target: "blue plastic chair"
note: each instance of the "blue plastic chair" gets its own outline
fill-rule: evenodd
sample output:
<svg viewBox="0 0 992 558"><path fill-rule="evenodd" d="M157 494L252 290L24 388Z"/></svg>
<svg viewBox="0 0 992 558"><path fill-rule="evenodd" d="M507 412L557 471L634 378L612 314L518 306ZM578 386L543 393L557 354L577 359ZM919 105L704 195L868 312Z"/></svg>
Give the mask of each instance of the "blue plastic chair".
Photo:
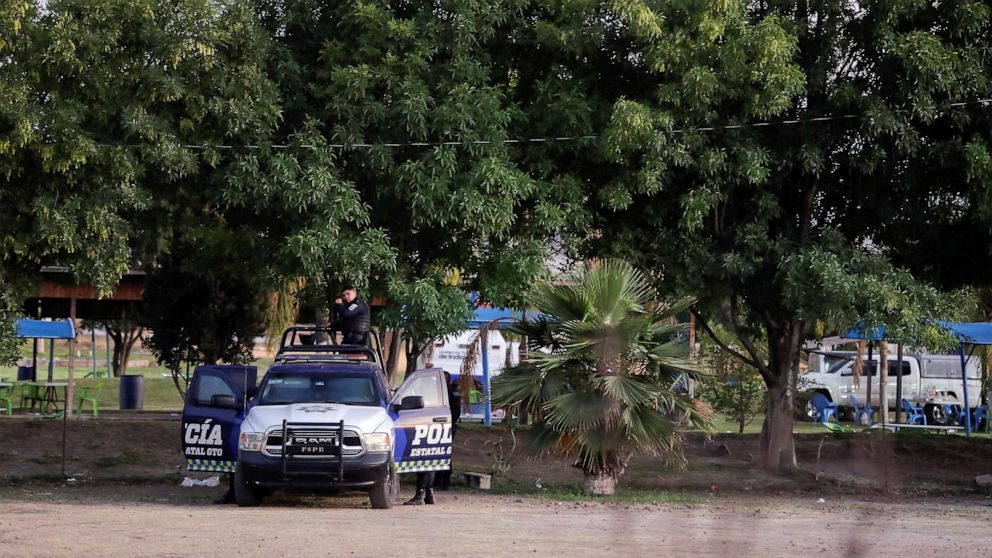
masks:
<svg viewBox="0 0 992 558"><path fill-rule="evenodd" d="M873 410L870 406L860 403L854 395L849 395L849 400L854 410L854 419L857 424L862 424L861 417L866 416L868 420L868 424L874 424Z"/></svg>
<svg viewBox="0 0 992 558"><path fill-rule="evenodd" d="M811 421L816 422L818 418L824 424L828 423L831 415L839 422L837 404L829 401L823 394L817 393L809 400L813 407L814 411Z"/></svg>
<svg viewBox="0 0 992 558"><path fill-rule="evenodd" d="M927 425L927 419L923 409L924 408L912 406L908 400L902 398L901 403L903 410L907 415L907 424L918 424Z"/></svg>
<svg viewBox="0 0 992 558"><path fill-rule="evenodd" d="M972 428L975 430L979 430L981 425L984 422L988 427L988 413L989 409L987 405L981 405L974 410L972 416Z"/></svg>

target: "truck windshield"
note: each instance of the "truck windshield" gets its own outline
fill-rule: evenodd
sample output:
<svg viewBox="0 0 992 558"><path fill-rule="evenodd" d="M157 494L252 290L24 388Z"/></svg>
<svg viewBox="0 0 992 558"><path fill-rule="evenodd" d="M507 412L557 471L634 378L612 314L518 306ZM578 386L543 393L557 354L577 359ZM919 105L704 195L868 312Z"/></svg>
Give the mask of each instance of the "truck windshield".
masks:
<svg viewBox="0 0 992 558"><path fill-rule="evenodd" d="M827 374L832 374L836 373L845 367L853 362L853 360L847 359L843 359L836 362L829 367L826 371Z"/></svg>
<svg viewBox="0 0 992 558"><path fill-rule="evenodd" d="M371 377L366 375L338 374L331 375L300 372L283 372L269 375L258 399L257 405L282 405L294 403L336 403L352 405L374 406L378 404L375 387Z"/></svg>

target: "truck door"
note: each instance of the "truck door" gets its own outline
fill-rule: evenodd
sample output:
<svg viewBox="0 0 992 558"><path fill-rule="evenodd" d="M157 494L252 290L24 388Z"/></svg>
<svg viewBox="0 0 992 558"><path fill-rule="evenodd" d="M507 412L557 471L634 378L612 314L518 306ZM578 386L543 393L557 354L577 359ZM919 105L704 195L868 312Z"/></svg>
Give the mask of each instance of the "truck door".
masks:
<svg viewBox="0 0 992 558"><path fill-rule="evenodd" d="M250 395L254 392L258 368L251 366L229 365L203 365L196 368L186 396L182 419L182 445L188 471L234 472L241 424L247 414Z"/></svg>
<svg viewBox="0 0 992 558"><path fill-rule="evenodd" d="M394 395L390 405L390 412L395 424L395 443L394 456L398 473L450 470L452 445L452 426L448 398L448 391L443 371L439 369L417 370L410 374ZM419 396L423 399L423 408L404 408L403 402Z"/></svg>

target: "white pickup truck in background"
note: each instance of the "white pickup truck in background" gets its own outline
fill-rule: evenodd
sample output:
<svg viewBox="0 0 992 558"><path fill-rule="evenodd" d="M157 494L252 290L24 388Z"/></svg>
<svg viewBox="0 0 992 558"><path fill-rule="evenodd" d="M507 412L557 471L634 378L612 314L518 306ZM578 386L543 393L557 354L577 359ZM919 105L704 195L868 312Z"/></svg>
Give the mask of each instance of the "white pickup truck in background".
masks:
<svg viewBox="0 0 992 558"><path fill-rule="evenodd" d="M841 408L851 408L850 396L854 395L862 405L867 401L868 382L871 382L871 405L877 409L879 402L878 354L873 355L870 362L864 356L864 368L859 382L855 385L853 371L855 352L829 352L821 355L817 362L826 364L822 370L814 370L801 376L801 389L822 394ZM954 400L959 404L964 398L960 357L956 355L912 354L903 356L902 369L902 398L921 406L928 400ZM967 407L974 410L981 402L981 384L978 357L969 358L966 365L968 398ZM897 389L898 363L896 357L891 354L888 358L888 379L887 386L888 408L894 412L899 402L896 397ZM940 413L940 405L932 405L932 412Z"/></svg>

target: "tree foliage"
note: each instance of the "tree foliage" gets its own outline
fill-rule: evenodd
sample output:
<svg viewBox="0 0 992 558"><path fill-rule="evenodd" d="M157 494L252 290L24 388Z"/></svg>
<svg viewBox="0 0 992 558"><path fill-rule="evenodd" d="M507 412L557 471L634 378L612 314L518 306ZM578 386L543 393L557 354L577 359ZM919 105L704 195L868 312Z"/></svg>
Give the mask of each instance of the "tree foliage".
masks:
<svg viewBox="0 0 992 558"><path fill-rule="evenodd" d="M977 104L950 108L949 104L989 97L989 6L982 2L773 2L724 4L742 25L736 47L730 26L697 46L711 58L665 50L669 63L657 70L653 92L616 103L608 144L616 159L630 169L608 201L599 202L597 229L603 233L590 244L591 253L620 253L700 297L699 314L704 323L718 321L731 327L741 350L734 353L759 371L770 391L762 439L764 461L771 466L793 466L792 417L800 346L818 318L839 329L860 320L888 325L901 339L918 341L939 336L929 318L954 318L965 305L960 296L948 296L937 288L952 285L946 263L969 258L968 249L935 244L942 230L986 240L987 226L978 226L985 186L978 179L989 132L988 113ZM659 6L672 33L703 33L707 28ZM802 121L794 125L692 129L778 118ZM767 360L754 340L767 339Z"/></svg>
<svg viewBox="0 0 992 558"><path fill-rule="evenodd" d="M562 2L457 0L448 2L273 0L238 2L135 0L11 1L0 9L0 288L13 293L13 278L33 278L41 264L67 265L106 295L128 266L162 269L205 231L223 229L238 243L268 257L252 266L232 264L233 283L256 280L274 290L294 279L307 285L300 296L321 307L345 281L389 298L385 321L406 328L413 347L458 328L465 311L457 290L478 289L486 303L519 304L552 252L594 257L623 255L671 292L697 294L700 323L722 322L734 331L734 354L758 370L769 390L763 442L768 465L793 465L791 410L800 345L818 319L835 329L861 319L886 325L901 340L920 342L940 336L926 317L951 318L965 303L947 290L992 279L971 247L990 245L990 114L982 104L951 105L990 97L990 4L985 1L920 2L623 0ZM753 122L781 119L790 125L749 126Z"/></svg>
<svg viewBox="0 0 992 558"><path fill-rule="evenodd" d="M662 453L675 462L680 458L682 435L673 418L675 413L687 415L694 424L707 428L710 418L705 410L675 388L680 376L700 377L700 372L686 357L688 348L681 334L686 328L674 318L692 302L690 298L669 306L656 302L648 278L624 262L606 261L600 266L570 278L566 285L539 284L531 298L543 317L519 326L519 333L527 335L532 350L528 360L504 372L493 385L494 404L523 407L536 417L534 431L539 448L560 450L576 458L576 464L589 478L606 478L613 482L622 474L630 457L639 452Z"/></svg>
<svg viewBox="0 0 992 558"><path fill-rule="evenodd" d="M718 346L712 345L706 348L703 358L710 375L699 385L699 396L712 406L714 410L738 425L738 433L743 433L746 426L752 422L764 409L766 387L757 371Z"/></svg>
<svg viewBox="0 0 992 558"><path fill-rule="evenodd" d="M221 197L220 178L227 174L220 149L197 149L189 146L258 142L279 118L276 90L262 72L265 41L246 5L198 0L163 2L152 0L125 1L57 0L45 2L6 3L1 19L0 62L0 178L0 278L16 278L30 286L42 265L71 266L79 281L94 284L103 296L112 292L124 271L137 266L153 270L185 218L216 212ZM265 230L250 235L264 238Z"/></svg>
<svg viewBox="0 0 992 558"><path fill-rule="evenodd" d="M220 362L235 364L252 362L255 338L264 334L271 291L264 282L246 273L229 273L229 269L252 264L252 260L245 258L226 231L211 231L212 238L198 238L200 244L184 241L176 244L176 251L163 259L155 274L149 277L144 296L143 325L153 333L144 340L145 346L154 354L157 360L171 370L177 386L182 394L190 377L190 368L198 364L215 364Z"/></svg>
<svg viewBox="0 0 992 558"><path fill-rule="evenodd" d="M6 285L0 285L0 366L11 366L15 364L20 356L20 350L21 340L16 337L16 324L15 320L19 317L21 312L19 298L12 292L4 288Z"/></svg>
<svg viewBox="0 0 992 558"><path fill-rule="evenodd" d="M519 148L499 143L531 121L515 94L504 44L508 33L523 26L530 2L494 3L478 1L415 3L383 1L329 4L312 0L261 1L257 6L260 22L274 40L268 70L280 92L284 107L280 127L274 137L302 137L299 143L336 148L288 150L278 154L278 166L266 165L257 157L240 155L237 168L246 172L231 177L232 202L252 206L260 197L286 215L288 244L297 245L299 272L308 275L310 299L319 305L346 280L385 296L388 306L381 320L392 327L402 327L412 349L407 359L415 361L418 349L430 340L463 329L468 289L479 289L484 300L500 304L519 302L520 293L542 272L549 236L576 222L562 211L582 198L573 184L565 187L529 172ZM535 206L551 208L561 194L568 197L553 219ZM462 280L450 285L444 279L453 269ZM473 145L438 145L449 142L484 142Z"/></svg>

